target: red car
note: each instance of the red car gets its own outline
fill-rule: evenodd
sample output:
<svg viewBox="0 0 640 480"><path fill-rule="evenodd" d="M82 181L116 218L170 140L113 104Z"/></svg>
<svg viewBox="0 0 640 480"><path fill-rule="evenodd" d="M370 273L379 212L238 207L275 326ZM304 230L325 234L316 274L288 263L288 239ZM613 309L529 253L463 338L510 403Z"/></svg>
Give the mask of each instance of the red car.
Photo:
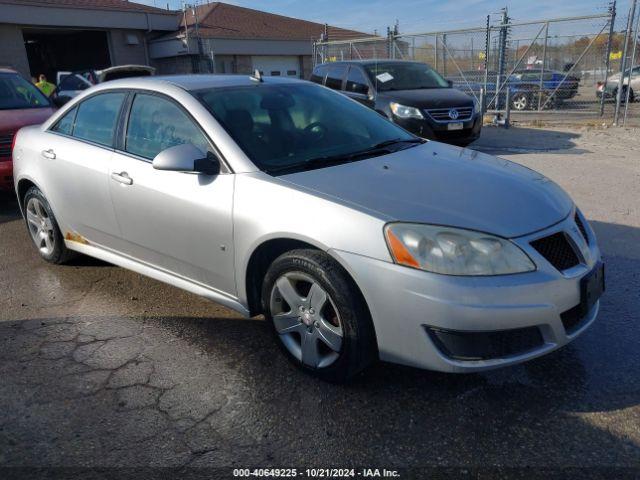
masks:
<svg viewBox="0 0 640 480"><path fill-rule="evenodd" d="M12 189L13 181L12 150L15 134L21 127L43 123L54 111L51 101L33 85L21 77L16 71L6 68L0 68L0 189Z"/></svg>

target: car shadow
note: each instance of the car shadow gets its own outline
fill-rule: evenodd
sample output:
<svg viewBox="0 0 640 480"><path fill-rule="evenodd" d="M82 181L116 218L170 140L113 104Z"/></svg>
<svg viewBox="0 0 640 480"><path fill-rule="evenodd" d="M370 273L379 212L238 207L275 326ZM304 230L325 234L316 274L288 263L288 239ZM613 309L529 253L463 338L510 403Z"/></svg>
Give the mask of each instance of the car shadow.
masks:
<svg viewBox="0 0 640 480"><path fill-rule="evenodd" d="M556 130L547 130L538 128L512 127L508 129L498 127L488 126L483 128L480 138L471 144L468 148L495 155L507 155L520 154L543 153L551 154L555 153L570 154L578 154L587 152L586 150L575 148L576 144L574 140L580 137L579 133Z"/></svg>
<svg viewBox="0 0 640 480"><path fill-rule="evenodd" d="M17 199L15 193L11 191L0 190L0 224L19 219L21 218Z"/></svg>

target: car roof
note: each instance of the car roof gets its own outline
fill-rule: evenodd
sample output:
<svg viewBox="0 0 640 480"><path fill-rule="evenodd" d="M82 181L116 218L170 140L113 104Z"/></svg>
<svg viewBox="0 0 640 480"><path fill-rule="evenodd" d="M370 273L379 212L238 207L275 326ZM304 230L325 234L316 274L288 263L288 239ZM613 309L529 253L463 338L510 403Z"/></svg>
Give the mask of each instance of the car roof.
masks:
<svg viewBox="0 0 640 480"><path fill-rule="evenodd" d="M369 65L373 65L381 63L415 64L417 63L421 64L425 64L424 62L407 60L389 59L379 59L377 60L371 59L367 60L347 60L332 62L327 62L317 66L323 66L340 64L345 65L355 64L364 66Z"/></svg>
<svg viewBox="0 0 640 480"><path fill-rule="evenodd" d="M217 88L237 86L248 86L257 84L256 79L247 74L224 75L216 74L191 74L189 75L172 75L134 78L135 82L144 85L163 83L169 83L189 91L211 88ZM309 83L298 79L282 77L262 77L265 84L282 84ZM108 83L116 82L116 80Z"/></svg>

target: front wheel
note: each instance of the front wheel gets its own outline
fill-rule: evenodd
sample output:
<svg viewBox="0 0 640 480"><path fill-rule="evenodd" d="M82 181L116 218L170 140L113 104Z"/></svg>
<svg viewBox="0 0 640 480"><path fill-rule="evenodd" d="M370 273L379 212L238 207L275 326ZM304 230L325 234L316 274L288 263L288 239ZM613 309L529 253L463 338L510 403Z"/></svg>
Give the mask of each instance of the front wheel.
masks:
<svg viewBox="0 0 640 480"><path fill-rule="evenodd" d="M353 281L339 264L324 252L304 249L288 252L277 258L270 267L263 283L262 298L265 315L271 323L278 343L290 360L302 369L328 381L341 382L348 380L372 363L378 357L373 326L366 305Z"/></svg>

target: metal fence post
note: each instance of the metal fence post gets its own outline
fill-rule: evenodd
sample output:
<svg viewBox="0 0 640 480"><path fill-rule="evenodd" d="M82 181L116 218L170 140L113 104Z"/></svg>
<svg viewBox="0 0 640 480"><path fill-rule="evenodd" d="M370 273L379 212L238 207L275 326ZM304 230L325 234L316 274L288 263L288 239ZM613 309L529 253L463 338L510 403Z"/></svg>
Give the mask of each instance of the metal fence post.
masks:
<svg viewBox="0 0 640 480"><path fill-rule="evenodd" d="M496 110L501 110L501 105L499 93L501 89L504 75L506 55L507 39L507 24L509 20L506 7L502 10L502 16L500 30L499 34L498 69L496 83Z"/></svg>
<svg viewBox="0 0 640 480"><path fill-rule="evenodd" d="M628 43L629 39L632 35L632 27L635 14L636 0L633 0L630 9L625 36L621 64L621 73L618 85L616 97L616 102L614 114L614 120L613 125L616 126L618 122L620 106L622 99L626 69L626 62L628 50Z"/></svg>
<svg viewBox="0 0 640 480"><path fill-rule="evenodd" d="M543 81L545 72L546 60L549 29L549 22L547 22L545 29L545 37L543 47L543 55L541 71L540 76L538 96L538 111L542 110L541 109L541 105L543 86Z"/></svg>
<svg viewBox="0 0 640 480"><path fill-rule="evenodd" d="M633 23L636 23L635 27L635 31L632 35L633 46L632 50L630 67L629 68L630 75L629 76L629 85L626 90L625 108L624 112L623 121L623 126L626 125L626 121L628 112L629 103L631 99L631 83L632 73L634 69L635 65L636 56L638 41L638 36L640 21L640 14L636 22L635 16L631 18L632 24L632 32L633 30ZM634 14L635 12L637 0L634 0Z"/></svg>
<svg viewBox="0 0 640 480"><path fill-rule="evenodd" d="M436 32L435 37L435 42L434 61L434 67L436 71L439 71L438 64L438 38L439 36Z"/></svg>
<svg viewBox="0 0 640 480"><path fill-rule="evenodd" d="M447 46L446 48L447 42L447 37L446 33L442 35L442 43L443 47L442 52L443 70L442 73L445 78L447 75Z"/></svg>
<svg viewBox="0 0 640 480"><path fill-rule="evenodd" d="M506 104L505 111L504 128L507 129L510 127L511 102L511 88L508 84L507 86L505 96Z"/></svg>
<svg viewBox="0 0 640 480"><path fill-rule="evenodd" d="M491 31L490 24L490 15L487 15L486 26L485 56L484 61L484 74L483 91L485 99L482 105L483 109L483 115L485 114L487 109L486 100L487 93L488 75L489 64L490 42Z"/></svg>
<svg viewBox="0 0 640 480"><path fill-rule="evenodd" d="M616 13L616 0L613 0L610 5L609 9L610 17L610 26L608 39L606 51L605 64L605 75L604 82L600 104L600 116L602 117L604 113L605 95L609 73L610 65L610 58L612 47L612 43L614 32Z"/></svg>

